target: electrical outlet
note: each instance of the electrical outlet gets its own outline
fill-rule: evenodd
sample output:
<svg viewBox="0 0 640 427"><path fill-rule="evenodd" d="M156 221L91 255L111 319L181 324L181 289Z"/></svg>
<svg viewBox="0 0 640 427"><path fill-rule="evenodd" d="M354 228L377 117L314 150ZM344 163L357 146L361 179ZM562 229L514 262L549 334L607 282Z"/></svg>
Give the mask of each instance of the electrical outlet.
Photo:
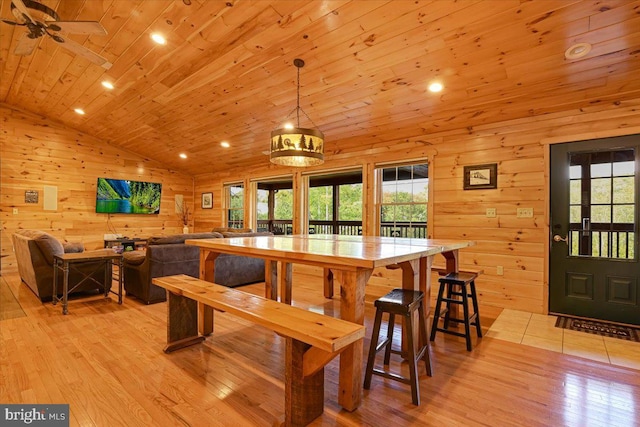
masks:
<svg viewBox="0 0 640 427"><path fill-rule="evenodd" d="M497 214L496 208L487 208L486 211L486 217L489 218L494 218L498 215Z"/></svg>
<svg viewBox="0 0 640 427"><path fill-rule="evenodd" d="M18 208L13 208L13 215L17 215L18 213Z"/></svg>
<svg viewBox="0 0 640 427"><path fill-rule="evenodd" d="M497 266L496 269L496 274L498 275L502 275L500 276L504 275L504 270L503 266Z"/></svg>
<svg viewBox="0 0 640 427"><path fill-rule="evenodd" d="M533 216L533 208L517 208L517 217L520 218L532 218Z"/></svg>

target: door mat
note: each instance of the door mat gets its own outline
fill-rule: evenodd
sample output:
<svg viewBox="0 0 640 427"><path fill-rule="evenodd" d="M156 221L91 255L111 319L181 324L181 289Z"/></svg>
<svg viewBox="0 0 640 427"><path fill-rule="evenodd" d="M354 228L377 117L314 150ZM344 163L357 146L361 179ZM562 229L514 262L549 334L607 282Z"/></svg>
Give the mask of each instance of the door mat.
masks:
<svg viewBox="0 0 640 427"><path fill-rule="evenodd" d="M22 317L26 316L26 315L21 306L13 294L11 290L2 277L0 277L0 320L5 320L9 319Z"/></svg>
<svg viewBox="0 0 640 427"><path fill-rule="evenodd" d="M561 316L558 316L555 326L561 328L589 333L608 337L612 337L635 342L640 342L640 330L637 328L598 321L585 320Z"/></svg>

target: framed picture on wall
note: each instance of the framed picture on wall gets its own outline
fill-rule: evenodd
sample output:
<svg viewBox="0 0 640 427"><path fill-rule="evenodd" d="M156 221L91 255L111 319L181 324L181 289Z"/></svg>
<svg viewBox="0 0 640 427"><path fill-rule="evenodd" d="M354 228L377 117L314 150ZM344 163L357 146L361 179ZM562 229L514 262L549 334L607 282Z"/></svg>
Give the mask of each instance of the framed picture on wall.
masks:
<svg viewBox="0 0 640 427"><path fill-rule="evenodd" d="M213 205L213 194L210 192L206 193L202 193L202 203L201 205L203 209L212 209Z"/></svg>
<svg viewBox="0 0 640 427"><path fill-rule="evenodd" d="M497 189L497 163L493 163L491 164L487 164L468 166L464 166L464 179L463 186L464 190L483 189Z"/></svg>

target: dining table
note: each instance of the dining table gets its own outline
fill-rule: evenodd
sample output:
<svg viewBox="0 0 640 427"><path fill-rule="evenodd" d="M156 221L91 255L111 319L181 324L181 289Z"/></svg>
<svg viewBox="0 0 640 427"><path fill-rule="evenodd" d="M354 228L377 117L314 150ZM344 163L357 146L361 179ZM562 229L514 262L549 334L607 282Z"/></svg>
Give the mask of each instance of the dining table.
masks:
<svg viewBox="0 0 640 427"><path fill-rule="evenodd" d="M364 325L365 303L365 287L374 270L381 267L401 269L402 288L423 291L425 295L425 310L427 317L429 312L431 267L434 257L440 255L444 257L447 272L457 272L459 250L476 244L472 241L441 239L432 239L368 236L305 234L301 235L268 235L204 239L188 239L184 243L200 247L200 279L212 282L214 277L215 259L221 254L227 254L256 257L265 259L265 297L279 300L284 303L291 303L291 290L293 285L292 264L303 264L322 268L324 272L325 297L327 284L332 285L333 277L337 277L341 287L340 300L340 317L345 320ZM340 354L338 402L345 410L354 411L361 404L363 385L363 343L361 339ZM198 306L199 329L201 334L208 335L213 331L213 311L210 307Z"/></svg>

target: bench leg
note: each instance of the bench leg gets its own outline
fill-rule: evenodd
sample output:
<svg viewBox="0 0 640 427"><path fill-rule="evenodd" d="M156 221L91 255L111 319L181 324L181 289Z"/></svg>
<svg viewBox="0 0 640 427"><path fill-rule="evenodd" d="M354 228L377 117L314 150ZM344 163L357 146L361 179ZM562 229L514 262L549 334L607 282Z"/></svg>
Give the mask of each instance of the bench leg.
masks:
<svg viewBox="0 0 640 427"><path fill-rule="evenodd" d="M324 367L313 374L306 377L303 376L303 357L305 353L311 346L303 342L295 340L287 337L286 342L285 385L285 426L306 426L323 413L324 393Z"/></svg>
<svg viewBox="0 0 640 427"><path fill-rule="evenodd" d="M167 291L167 310L168 314L167 323L167 345L164 350L167 353L201 342L206 338L198 334L198 302L182 296Z"/></svg>

